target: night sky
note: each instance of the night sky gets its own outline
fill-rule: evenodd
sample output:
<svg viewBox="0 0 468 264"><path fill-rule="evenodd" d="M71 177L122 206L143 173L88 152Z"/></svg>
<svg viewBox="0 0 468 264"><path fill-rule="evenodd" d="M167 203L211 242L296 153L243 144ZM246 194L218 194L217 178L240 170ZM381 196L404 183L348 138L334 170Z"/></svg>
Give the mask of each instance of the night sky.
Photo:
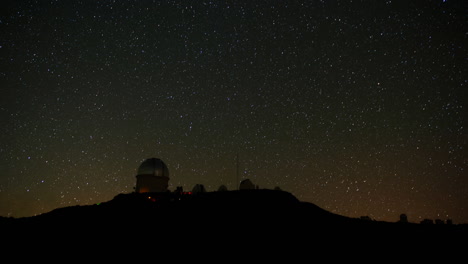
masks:
<svg viewBox="0 0 468 264"><path fill-rule="evenodd" d="M454 223L468 223L467 78L467 2L462 0L391 1L126 1L6 1L0 12L0 216L22 217L43 213L59 207L92 204L111 200L116 194L133 192L136 170L141 162L150 157L160 158L168 165L170 172L169 190L180 186L189 191L197 182L214 192L222 183L232 190L236 187L236 155L239 155L240 179L249 179L261 188L280 188L293 194L301 201L311 202L331 212L352 217L369 216L373 219L395 222L401 213L407 214L410 222L419 222L423 219L452 219Z"/></svg>

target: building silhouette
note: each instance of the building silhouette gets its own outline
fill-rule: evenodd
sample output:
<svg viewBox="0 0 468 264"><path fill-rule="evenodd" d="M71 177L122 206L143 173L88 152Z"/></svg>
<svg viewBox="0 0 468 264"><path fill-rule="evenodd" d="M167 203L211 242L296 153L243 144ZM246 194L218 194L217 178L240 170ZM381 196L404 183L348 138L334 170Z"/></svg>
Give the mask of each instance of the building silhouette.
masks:
<svg viewBox="0 0 468 264"><path fill-rule="evenodd" d="M151 158L146 160L139 166L136 177L137 178L135 190L137 193L158 192L168 192L169 171L166 165L162 160L155 158Z"/></svg>
<svg viewBox="0 0 468 264"><path fill-rule="evenodd" d="M197 184L193 187L192 192L193 193L205 193L206 191L206 189L204 185L202 184Z"/></svg>
<svg viewBox="0 0 468 264"><path fill-rule="evenodd" d="M434 222L432 219L431 219L425 219L421 221L420 224L430 225L435 223Z"/></svg>
<svg viewBox="0 0 468 264"><path fill-rule="evenodd" d="M241 181L239 187L240 190L252 190L256 188L254 184L248 179L244 179L246 180Z"/></svg>
<svg viewBox="0 0 468 264"><path fill-rule="evenodd" d="M399 222L402 223L408 223L408 218L406 214L402 214L401 213Z"/></svg>
<svg viewBox="0 0 468 264"><path fill-rule="evenodd" d="M218 189L218 192L227 191L228 191L227 187L225 185L221 185Z"/></svg>

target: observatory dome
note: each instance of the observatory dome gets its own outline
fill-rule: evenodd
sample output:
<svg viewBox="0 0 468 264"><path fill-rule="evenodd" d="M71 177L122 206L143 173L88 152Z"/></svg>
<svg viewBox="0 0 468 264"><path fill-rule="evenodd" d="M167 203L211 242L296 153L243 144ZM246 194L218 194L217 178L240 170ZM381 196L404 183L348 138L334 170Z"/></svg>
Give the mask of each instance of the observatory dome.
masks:
<svg viewBox="0 0 468 264"><path fill-rule="evenodd" d="M157 158L151 158L146 160L139 166L138 171L138 175L150 175L160 177L165 177L169 178L169 173L168 168L165 163L161 160Z"/></svg>

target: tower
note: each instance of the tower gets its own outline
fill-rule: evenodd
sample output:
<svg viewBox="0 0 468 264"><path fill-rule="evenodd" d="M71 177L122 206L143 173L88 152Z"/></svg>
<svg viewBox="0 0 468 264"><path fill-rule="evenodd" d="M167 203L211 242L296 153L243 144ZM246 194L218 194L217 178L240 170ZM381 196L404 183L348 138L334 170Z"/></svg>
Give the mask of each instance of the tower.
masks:
<svg viewBox="0 0 468 264"><path fill-rule="evenodd" d="M167 167L165 163L161 160L156 158L151 158L146 160L139 166L138 171L136 177L137 178L135 190L137 193L156 192L166 192L168 187L169 176L169 172Z"/></svg>

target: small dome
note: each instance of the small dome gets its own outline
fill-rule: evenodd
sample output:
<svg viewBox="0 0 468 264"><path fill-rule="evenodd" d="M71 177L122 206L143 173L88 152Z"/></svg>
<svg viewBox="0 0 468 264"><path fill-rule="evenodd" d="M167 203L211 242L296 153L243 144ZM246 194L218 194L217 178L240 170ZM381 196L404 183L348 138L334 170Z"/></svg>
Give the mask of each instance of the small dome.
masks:
<svg viewBox="0 0 468 264"><path fill-rule="evenodd" d="M241 190L250 190L255 189L255 185L248 179L244 179L246 180L241 181L239 188Z"/></svg>
<svg viewBox="0 0 468 264"><path fill-rule="evenodd" d="M151 175L161 177L165 177L169 178L169 173L168 169L166 165L162 160L155 158L151 158L146 160L139 166L138 171L138 175Z"/></svg>
<svg viewBox="0 0 468 264"><path fill-rule="evenodd" d="M193 193L205 193L206 191L206 190L203 184L197 184L193 187L192 192Z"/></svg>
<svg viewBox="0 0 468 264"><path fill-rule="evenodd" d="M224 185L222 185L218 188L218 192L228 191L227 187Z"/></svg>

